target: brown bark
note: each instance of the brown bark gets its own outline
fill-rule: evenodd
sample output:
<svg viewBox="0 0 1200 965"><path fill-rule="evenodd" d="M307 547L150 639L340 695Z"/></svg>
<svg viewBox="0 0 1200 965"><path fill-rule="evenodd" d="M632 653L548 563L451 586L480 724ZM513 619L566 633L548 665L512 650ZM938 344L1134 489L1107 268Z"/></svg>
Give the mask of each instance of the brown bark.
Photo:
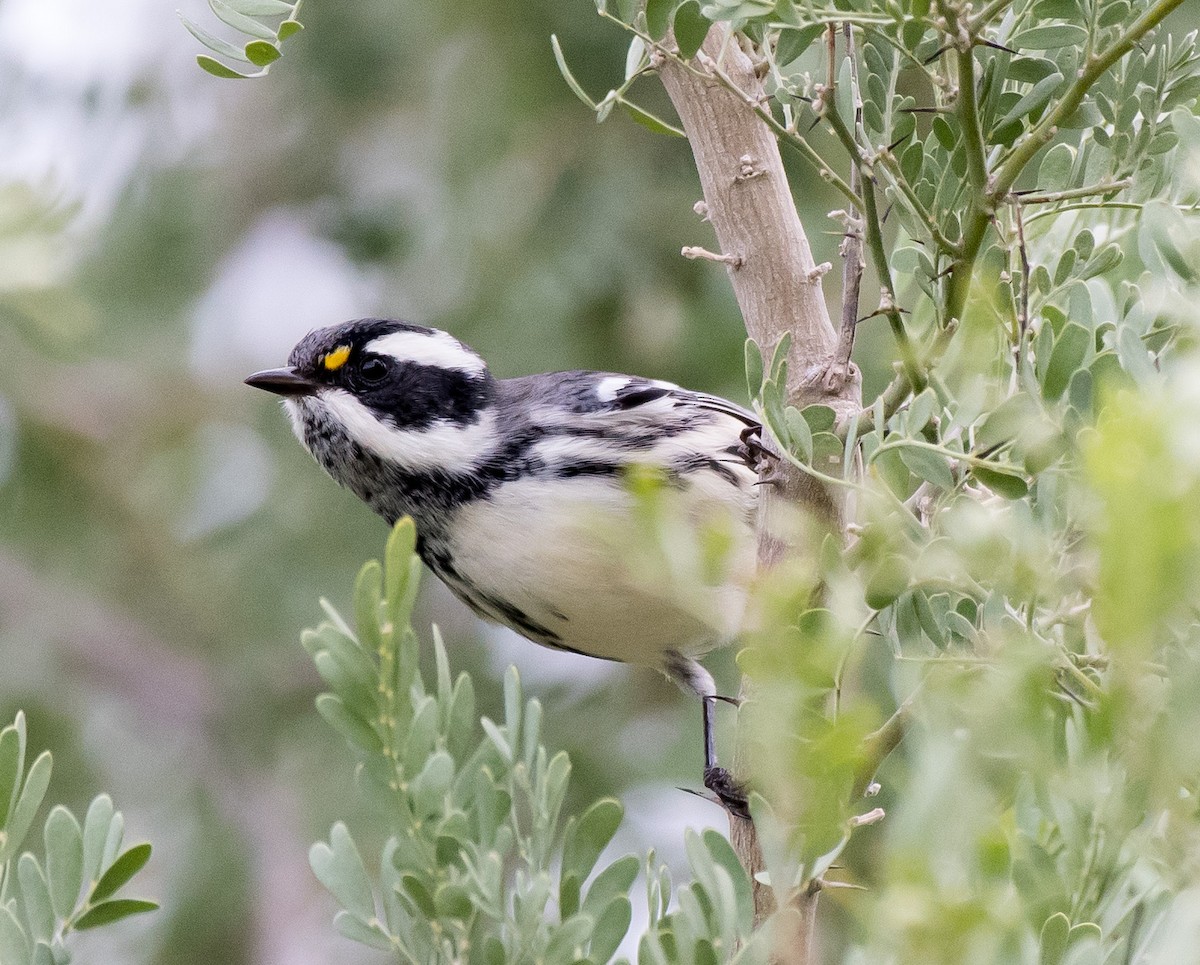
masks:
<svg viewBox="0 0 1200 965"><path fill-rule="evenodd" d="M856 369L843 380L825 380L839 342L822 293L821 277L795 206L776 138L754 109L765 94L750 58L720 24L712 29L690 66L664 55L658 67L662 82L680 118L695 158L708 214L748 332L768 357L785 333L791 332L787 393L790 404L802 407L816 402L832 406L841 417L859 408L862 386ZM782 463L772 471L777 483L762 486L759 525L759 567L773 566L787 550L786 529L775 524L796 503L807 506L827 523L840 526L841 514L837 498L816 481ZM799 895L776 923L776 961L810 965L817 890L812 889ZM753 823L731 816L731 841L754 882L755 917L759 922L775 910L772 890L753 879L764 865ZM746 770L739 759L734 770Z"/></svg>

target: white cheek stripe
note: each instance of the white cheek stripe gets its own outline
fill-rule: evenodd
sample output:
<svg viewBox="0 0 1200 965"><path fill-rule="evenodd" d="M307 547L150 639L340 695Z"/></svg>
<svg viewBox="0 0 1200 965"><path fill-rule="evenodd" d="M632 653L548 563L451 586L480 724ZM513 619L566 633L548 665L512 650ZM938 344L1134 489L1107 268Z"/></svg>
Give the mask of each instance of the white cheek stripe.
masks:
<svg viewBox="0 0 1200 965"><path fill-rule="evenodd" d="M447 333L439 331L428 333L401 331L378 337L365 346L365 350L370 353L393 356L397 360L479 374L486 370L486 364L481 358Z"/></svg>
<svg viewBox="0 0 1200 965"><path fill-rule="evenodd" d="M448 420L439 420L426 427L418 429L400 429L383 422L349 393L340 389L324 389L319 393L318 402L326 407L334 423L342 426L350 438L386 461L394 463L407 470L450 469L465 469L475 465L492 452L497 438L495 412L489 409L482 411L477 421L466 425Z"/></svg>

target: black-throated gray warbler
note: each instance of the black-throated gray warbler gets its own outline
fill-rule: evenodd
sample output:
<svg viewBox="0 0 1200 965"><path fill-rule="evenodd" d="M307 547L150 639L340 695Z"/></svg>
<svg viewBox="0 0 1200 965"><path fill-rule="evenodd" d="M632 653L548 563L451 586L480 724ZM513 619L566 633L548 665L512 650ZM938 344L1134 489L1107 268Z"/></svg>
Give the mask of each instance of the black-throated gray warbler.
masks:
<svg viewBox="0 0 1200 965"><path fill-rule="evenodd" d="M328 473L391 523L407 514L415 520L422 561L474 612L545 646L659 669L703 700L705 782L731 809L744 814L744 799L728 774L716 765L712 724L714 682L695 658L734 637L744 616L746 580L753 569L756 478L745 442L760 426L754 415L722 398L686 390L669 383L610 373L571 371L496 380L480 356L445 332L396 321L363 319L312 332L294 347L287 367L254 373L245 382L283 396L297 435ZM658 471L677 535L676 545L644 551L646 521L628 481L636 466ZM728 550L714 566L698 565L696 531L714 531Z"/></svg>

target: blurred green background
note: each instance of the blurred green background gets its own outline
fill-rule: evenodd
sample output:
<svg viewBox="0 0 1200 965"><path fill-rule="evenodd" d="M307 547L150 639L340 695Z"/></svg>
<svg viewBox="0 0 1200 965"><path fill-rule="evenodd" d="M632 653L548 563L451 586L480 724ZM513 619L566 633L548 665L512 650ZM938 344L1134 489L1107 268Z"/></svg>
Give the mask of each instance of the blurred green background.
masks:
<svg viewBox="0 0 1200 965"><path fill-rule="evenodd" d="M590 0L471 4L368 0L305 7L305 29L265 81L220 82L195 67L196 44L164 3L0 0L0 552L0 722L25 708L34 746L53 749L57 769L48 799L80 808L102 788L125 810L131 840L150 839L157 849L143 887L165 907L82 950L88 961L273 963L378 960L331 931L332 903L307 871L307 846L356 805L338 740L311 708L319 682L298 642L299 630L320 620L319 596L345 607L358 565L381 552L386 527L323 475L296 443L277 404L241 384L248 372L279 363L308 329L363 315L391 315L444 327L476 347L502 376L559 368L609 369L661 377L744 400L741 322L722 268L678 256L682 244L713 245L711 231L691 210L701 193L687 146L618 117L599 127L558 76L548 38L557 32L576 77L597 96L619 81L627 37L595 16ZM725 826L716 809L673 788L699 785L700 746L696 707L658 676L546 651L480 623L430 579L418 621L440 623L459 669L474 671L484 711L496 712L501 669L511 660L547 708L547 735L573 755L575 800L622 794L630 818L620 846L680 857L683 824ZM837 235L825 212L840 205L808 167L792 167L817 261L836 260ZM859 334L869 398L885 375L883 329L869 323ZM653 79L633 91L649 108L670 114ZM184 14L216 30L201 0L185 0ZM732 690L731 658L722 654L712 664Z"/></svg>

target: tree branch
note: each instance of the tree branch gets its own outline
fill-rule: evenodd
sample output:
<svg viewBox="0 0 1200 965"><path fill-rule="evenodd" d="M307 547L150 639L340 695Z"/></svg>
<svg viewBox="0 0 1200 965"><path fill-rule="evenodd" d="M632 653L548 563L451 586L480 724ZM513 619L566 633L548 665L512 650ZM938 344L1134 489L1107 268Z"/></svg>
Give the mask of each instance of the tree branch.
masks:
<svg viewBox="0 0 1200 965"><path fill-rule="evenodd" d="M824 376L839 343L827 309L818 271L786 177L775 134L760 114L764 91L751 61L722 25L712 28L693 63L683 63L676 56L664 55L657 67L693 150L710 221L716 232L719 252L741 259L725 266L748 332L768 357L785 333L792 335L788 359L787 401L799 407L820 402L847 418L861 406L861 381L856 369L837 385L827 385ZM776 524L789 503L805 504L829 524L841 527L840 502L820 483L783 462L773 469L779 483L762 487L759 515L759 567L775 564L787 549ZM775 909L771 890L753 878L764 866L752 821L731 818L731 841L754 882L755 920L762 920ZM811 961L811 936L817 889L802 892L786 916L796 922L795 941L786 941L777 949L778 961L805 965Z"/></svg>

